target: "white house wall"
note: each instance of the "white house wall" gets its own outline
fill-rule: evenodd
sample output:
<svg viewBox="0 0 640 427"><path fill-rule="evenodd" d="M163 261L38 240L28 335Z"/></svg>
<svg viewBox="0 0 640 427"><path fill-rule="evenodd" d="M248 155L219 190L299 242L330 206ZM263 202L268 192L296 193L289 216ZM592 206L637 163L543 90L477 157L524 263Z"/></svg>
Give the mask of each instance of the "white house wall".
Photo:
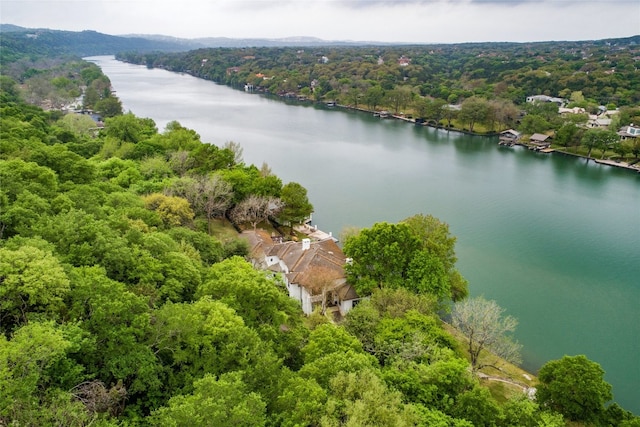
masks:
<svg viewBox="0 0 640 427"><path fill-rule="evenodd" d="M342 315L346 315L353 307L353 300L345 300L340 303L340 311Z"/></svg>
<svg viewBox="0 0 640 427"><path fill-rule="evenodd" d="M296 284L288 284L289 296L294 299L301 303L302 309L305 314L308 315L312 314L313 310L311 301L311 297L307 290L300 286Z"/></svg>
<svg viewBox="0 0 640 427"><path fill-rule="evenodd" d="M284 273L284 274L288 274L289 272L288 266L287 266L283 260L282 260L277 256L268 256L264 258L268 268L269 267L278 264L280 271Z"/></svg>

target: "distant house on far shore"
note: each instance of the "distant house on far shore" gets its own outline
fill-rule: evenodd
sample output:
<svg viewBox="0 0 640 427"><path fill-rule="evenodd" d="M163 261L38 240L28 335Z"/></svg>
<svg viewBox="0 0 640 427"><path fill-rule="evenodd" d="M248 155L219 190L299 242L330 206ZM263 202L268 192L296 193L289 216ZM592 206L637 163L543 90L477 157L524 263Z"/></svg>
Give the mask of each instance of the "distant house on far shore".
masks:
<svg viewBox="0 0 640 427"><path fill-rule="evenodd" d="M551 143L550 138L548 135L538 133L534 133L534 134L530 136L529 142L537 146L542 147L549 147Z"/></svg>
<svg viewBox="0 0 640 427"><path fill-rule="evenodd" d="M631 125L623 127L618 131L618 134L621 138L623 140L635 138L639 138L640 136L640 127L632 125L631 123Z"/></svg>
<svg viewBox="0 0 640 427"><path fill-rule="evenodd" d="M561 107L558 111L559 114L586 114L586 110L585 109L581 107L576 107L570 108Z"/></svg>
<svg viewBox="0 0 640 427"><path fill-rule="evenodd" d="M534 95L526 97L526 102L531 103L544 103L551 102L556 103L558 107L562 107L567 104L567 100L563 98L553 97L545 95Z"/></svg>
<svg viewBox="0 0 640 427"><path fill-rule="evenodd" d="M520 139L521 133L516 130L510 129L506 129L508 130L503 130L500 134L499 138L500 140L500 144L507 145L512 145L516 143Z"/></svg>
<svg viewBox="0 0 640 427"><path fill-rule="evenodd" d="M589 119L587 123L587 127L592 128L597 128L604 129L608 128L611 124L612 123L612 119L607 117L602 117L590 115Z"/></svg>
<svg viewBox="0 0 640 427"><path fill-rule="evenodd" d="M398 62L399 66L404 67L410 65L411 59L408 58L403 55L398 60Z"/></svg>

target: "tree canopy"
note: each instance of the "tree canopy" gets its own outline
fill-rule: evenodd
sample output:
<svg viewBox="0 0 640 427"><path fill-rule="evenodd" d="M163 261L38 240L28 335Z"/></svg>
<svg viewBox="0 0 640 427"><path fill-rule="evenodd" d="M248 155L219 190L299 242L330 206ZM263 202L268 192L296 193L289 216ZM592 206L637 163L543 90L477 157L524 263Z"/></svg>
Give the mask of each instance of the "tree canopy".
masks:
<svg viewBox="0 0 640 427"><path fill-rule="evenodd" d="M239 239L238 230L280 220L298 221L312 209L304 188L298 183L285 184L267 168L244 164L237 143L220 147L200 141L199 134L173 121L160 133L152 120L115 112L100 132L87 129L89 122L30 106L21 97L45 93L41 82L19 85L0 76L0 339L0 425L124 426L129 425L373 426L476 425L557 425L563 414L571 420L575 408L555 396L573 372L584 372L603 393L580 402L606 424L632 425L638 419L615 404L602 408L610 398L607 387L599 388L602 373L587 363L569 364L562 379L546 373L560 368L545 368L538 403L501 403L470 374L466 351L448 331L441 317L448 301L466 298L466 282L455 269L455 241L446 224L431 216L417 215L397 224L383 223L348 235L344 250L353 260L347 275L364 297L342 320L318 313L305 317L277 272L260 270L251 262L247 241ZM71 93L75 78L86 86L85 101L94 103L111 93L109 81L96 67L80 65L76 74L57 73L50 86ZM378 87L390 91L395 74L389 69ZM322 268L311 272L322 288ZM399 109L405 92L394 94ZM263 209L252 217L248 206ZM331 79L322 83L331 92Z"/></svg>
<svg viewBox="0 0 640 427"><path fill-rule="evenodd" d="M604 413L606 404L612 399L611 386L604 379L604 371L598 363L589 360L583 355L565 356L560 359L547 362L540 370L538 375L540 382L536 394L536 400L543 406L558 412L570 419L576 421L595 422L600 421Z"/></svg>
<svg viewBox="0 0 640 427"><path fill-rule="evenodd" d="M360 295L370 295L374 289L404 287L418 293L430 294L440 299L459 299L466 296L466 283L454 268L456 259L454 250L455 240L449 233L448 226L431 216L417 215L396 224L386 223L377 223L368 229L363 229L347 238L344 244L344 252L351 259L346 267L347 276Z"/></svg>

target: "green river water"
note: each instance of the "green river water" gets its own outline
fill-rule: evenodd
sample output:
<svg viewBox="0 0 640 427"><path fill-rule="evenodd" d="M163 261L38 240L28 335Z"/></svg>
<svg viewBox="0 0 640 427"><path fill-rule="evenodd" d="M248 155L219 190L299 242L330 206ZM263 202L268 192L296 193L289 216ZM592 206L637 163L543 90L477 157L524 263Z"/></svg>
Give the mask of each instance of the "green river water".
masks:
<svg viewBox="0 0 640 427"><path fill-rule="evenodd" d="M233 140L243 146L245 162L261 166L265 161L284 182L295 181L307 188L315 208L314 223L337 236L345 226L368 227L379 221L396 222L417 213L431 214L450 224L450 230L457 238L458 267L470 284L470 293L495 300L519 321L516 337L523 345L524 367L534 372L548 360L581 353L603 366L617 402L640 415L640 237L640 174L556 153L546 154L498 146L495 138L476 137L376 118L369 114L311 105L289 105L281 101L239 91L185 75L117 62L111 57L92 58L109 77L126 110L155 120L160 130L172 119L200 133L203 141L220 145Z"/></svg>

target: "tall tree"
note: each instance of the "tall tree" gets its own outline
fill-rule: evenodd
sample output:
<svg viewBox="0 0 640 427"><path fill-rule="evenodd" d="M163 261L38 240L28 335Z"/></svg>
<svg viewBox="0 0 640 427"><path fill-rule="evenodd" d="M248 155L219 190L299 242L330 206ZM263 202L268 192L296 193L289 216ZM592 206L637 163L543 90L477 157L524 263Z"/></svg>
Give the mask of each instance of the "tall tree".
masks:
<svg viewBox="0 0 640 427"><path fill-rule="evenodd" d="M233 195L233 190L231 184L224 180L219 173L214 173L207 176L198 176L192 179L185 180L184 184L172 189L175 195L186 198L190 203L196 213L204 215L207 219L209 233L211 234L213 219L224 215L232 203Z"/></svg>
<svg viewBox="0 0 640 427"><path fill-rule="evenodd" d="M467 282L455 268L457 258L455 252L456 237L451 235L447 224L430 215L417 214L402 221L409 225L414 235L420 239L427 256L421 256L425 260L422 267L433 266L422 275L431 282L431 287L435 287L433 293L441 297L451 297L455 302L464 298L468 295ZM438 269L440 264L443 268L446 281L434 271Z"/></svg>
<svg viewBox="0 0 640 427"><path fill-rule="evenodd" d="M449 229L449 225L441 221L437 218L431 215L418 214L403 220L411 229L413 234L421 240L423 248L438 258L447 270L453 268L457 260L455 249L456 237L451 235Z"/></svg>
<svg viewBox="0 0 640 427"><path fill-rule="evenodd" d="M239 224L246 223L250 223L255 231L258 223L266 220L272 216L277 216L281 210L283 205L282 200L278 198L265 196L251 195L239 203L231 212L231 217L233 221Z"/></svg>
<svg viewBox="0 0 640 427"><path fill-rule="evenodd" d="M482 351L486 350L501 358L513 363L519 362L520 357L519 353L520 345L513 341L508 334L514 331L517 325L517 320L511 316L503 316L504 311L495 301L485 300L482 296L455 303L452 312L452 324L464 334L466 338L468 351L471 359L471 365L474 372L486 366L497 366L498 360L490 356L482 357Z"/></svg>
<svg viewBox="0 0 640 427"><path fill-rule="evenodd" d="M301 184L294 182L290 182L283 186L281 194L281 199L283 203L283 208L279 215L282 220L289 222L293 226L294 223L301 223L310 216L313 211L313 206L309 201L307 195L307 191Z"/></svg>
<svg viewBox="0 0 640 427"><path fill-rule="evenodd" d="M365 94L364 99L368 106L371 110L375 110L380 104L384 98L384 90L380 85L376 85L371 87L367 90Z"/></svg>
<svg viewBox="0 0 640 427"><path fill-rule="evenodd" d="M29 317L36 317L40 315L50 318L57 318L56 314L63 306L63 299L69 291L69 280L59 260L51 253L32 246L23 246L16 250L0 248L0 329L7 333L16 325L28 323Z"/></svg>
<svg viewBox="0 0 640 427"><path fill-rule="evenodd" d="M357 338L352 335L343 328L330 323L319 326L310 333L308 342L302 350L305 363L313 362L332 353L346 353L350 351L361 354L363 350L362 345Z"/></svg>
<svg viewBox="0 0 640 427"><path fill-rule="evenodd" d="M162 385L159 377L162 369L157 360L148 341L151 329L149 302L147 298L135 294L127 289L125 285L107 278L103 268L96 266L73 268L69 274L72 286L67 305L69 317L79 322L81 328L91 334L91 338L78 352L78 357L92 375L108 385L118 384L133 402L142 407L154 406ZM98 396L90 396L100 391L100 384L85 384L77 390L90 400ZM122 403L117 401L110 404Z"/></svg>
<svg viewBox="0 0 640 427"><path fill-rule="evenodd" d="M344 252L351 260L346 266L347 278L354 286L359 295L369 295L377 288L395 288L404 287L417 293L430 294L441 300L449 298L453 295L464 294L465 283L452 274L456 271L445 267L455 262L455 255L451 254L454 241L448 235L448 227L433 218L417 216L408 221L396 224L376 223L371 229L363 229L356 235L351 236L344 242ZM452 293L452 282L456 287L456 291Z"/></svg>
<svg viewBox="0 0 640 427"><path fill-rule="evenodd" d="M309 281L308 287L312 292L313 296L321 295L321 313L323 316L326 312L328 301L330 296L328 292L336 287L336 280L343 279L342 275L339 271L321 266L312 266L307 271L306 276L308 273Z"/></svg>
<svg viewBox="0 0 640 427"><path fill-rule="evenodd" d="M274 424L284 427L311 426L315 426L320 425L320 420L324 412L324 408L327 397L327 393L314 379L304 379L297 375L293 375L285 384L281 393L277 398L274 407L275 417Z"/></svg>
<svg viewBox="0 0 640 427"><path fill-rule="evenodd" d="M348 257L352 258L352 262L347 264L346 269L348 279L355 287L358 295L364 296L371 294L374 289L386 287L395 288L402 287L408 278L409 266L415 254L421 247L421 242L412 232L408 225L403 223L395 224L383 222L374 224L372 228L361 230L358 235L350 237L344 244L344 252Z"/></svg>
<svg viewBox="0 0 640 427"><path fill-rule="evenodd" d="M144 197L145 206L149 209L158 212L165 224L170 227L189 224L194 219L194 214L187 200L181 197L167 196L155 193Z"/></svg>
<svg viewBox="0 0 640 427"><path fill-rule="evenodd" d="M476 124L485 122L488 116L489 110L489 105L486 99L477 97L466 98L461 105L459 116L460 120L467 124L470 132L473 132Z"/></svg>
<svg viewBox="0 0 640 427"><path fill-rule="evenodd" d="M245 325L243 319L224 303L205 297L191 304L165 304L154 313L154 332L151 347L163 365L170 368L169 381L175 391L190 389L194 379L200 378L207 374L220 375L226 372L241 370L256 363L259 358L266 355L260 354L260 340L255 331Z"/></svg>
<svg viewBox="0 0 640 427"><path fill-rule="evenodd" d="M611 386L604 379L604 371L598 363L591 361L583 355L565 356L561 359L547 362L540 370L538 376L540 383L537 388L536 399L543 407L547 407L562 414L573 421L596 422L605 410L605 404L612 399Z"/></svg>
<svg viewBox="0 0 640 427"><path fill-rule="evenodd" d="M581 140L581 145L588 149L587 156L587 162L590 158L592 152L594 148L599 148L603 146L603 141L605 141L605 137L604 130L598 129L590 129L585 132Z"/></svg>
<svg viewBox="0 0 640 427"><path fill-rule="evenodd" d="M224 302L243 318L247 325L259 331L266 325L278 330L283 324L290 328L298 323L299 308L295 301L288 296L278 284L279 282L263 272L254 268L251 264L241 257L232 257L215 264L208 270L206 279L196 292L196 298L209 296L217 301Z"/></svg>
<svg viewBox="0 0 640 427"><path fill-rule="evenodd" d="M556 132L556 142L562 146L567 147L574 142L574 138L578 132L578 128L575 124L571 123L564 123Z"/></svg>
<svg viewBox="0 0 640 427"><path fill-rule="evenodd" d="M118 98L113 96L110 96L100 100L96 103L94 109L99 113L105 118L117 116L123 114L122 104Z"/></svg>
<svg viewBox="0 0 640 427"><path fill-rule="evenodd" d="M404 86L400 86L387 92L386 97L386 101L392 108L395 114L399 114L400 110L405 109L411 99L412 95L410 88Z"/></svg>
<svg viewBox="0 0 640 427"><path fill-rule="evenodd" d="M442 108L443 114L442 118L443 117L447 122L447 126L449 129L452 125L452 121L459 116L459 110L456 109L449 105L444 105Z"/></svg>
<svg viewBox="0 0 640 427"><path fill-rule="evenodd" d="M413 426L417 421L416 416L402 401L402 396L399 392L389 389L373 370L362 370L364 371L351 373L341 372L331 380L329 397L326 406L326 412L322 419L322 425L331 426L367 426L394 427Z"/></svg>
<svg viewBox="0 0 640 427"><path fill-rule="evenodd" d="M434 121L436 126L439 125L444 115L444 108L446 108L446 102L442 99L436 98L427 103L425 114L425 118L429 119Z"/></svg>
<svg viewBox="0 0 640 427"><path fill-rule="evenodd" d="M543 117L539 115L535 114L527 114L521 121L518 129L527 134L541 133L551 128L551 124Z"/></svg>
<svg viewBox="0 0 640 427"><path fill-rule="evenodd" d="M174 396L169 400L168 405L157 410L151 417L151 424L157 426L183 426L204 427L209 426L232 427L260 427L265 425L266 419L266 406L259 394L249 391L247 385L243 382L239 371L221 375L217 380L215 376L209 374L194 382L194 390L192 394Z"/></svg>
<svg viewBox="0 0 640 427"><path fill-rule="evenodd" d="M475 426L496 426L502 417L502 409L498 404L491 394L488 388L477 386L462 393L458 398L452 412L455 417L464 419L469 421Z"/></svg>
<svg viewBox="0 0 640 427"><path fill-rule="evenodd" d="M93 135L93 130L96 129L96 123L90 116L82 114L77 114L69 113L64 116L58 123L66 129L72 131L75 135L83 137L89 137Z"/></svg>
<svg viewBox="0 0 640 427"><path fill-rule="evenodd" d="M157 130L155 123L150 119L142 119L129 112L127 114L110 117L105 120L105 127L103 131L104 135L114 137L123 142L137 143L156 134Z"/></svg>
<svg viewBox="0 0 640 427"><path fill-rule="evenodd" d="M53 322L40 322L36 321L25 325L15 331L10 341L0 332L0 424L5 425L72 425L76 426L87 425L90 418L80 403L73 403L69 394L61 391L62 387L69 388L82 380L82 368L69 359L69 355L78 344L75 338L83 339L72 332L74 326L58 326ZM69 381L71 385L62 383Z"/></svg>
<svg viewBox="0 0 640 427"><path fill-rule="evenodd" d="M224 145L224 149L232 153L233 155L233 164L239 165L239 164L243 163L243 150L242 146L238 143L233 141L227 141Z"/></svg>
<svg viewBox="0 0 640 427"><path fill-rule="evenodd" d="M2 184L2 191L8 198L8 202L13 202L22 191L26 190L45 198L52 198L57 194L58 186L58 179L56 174L48 167L41 166L34 162L27 162L17 159L0 162L0 181Z"/></svg>

